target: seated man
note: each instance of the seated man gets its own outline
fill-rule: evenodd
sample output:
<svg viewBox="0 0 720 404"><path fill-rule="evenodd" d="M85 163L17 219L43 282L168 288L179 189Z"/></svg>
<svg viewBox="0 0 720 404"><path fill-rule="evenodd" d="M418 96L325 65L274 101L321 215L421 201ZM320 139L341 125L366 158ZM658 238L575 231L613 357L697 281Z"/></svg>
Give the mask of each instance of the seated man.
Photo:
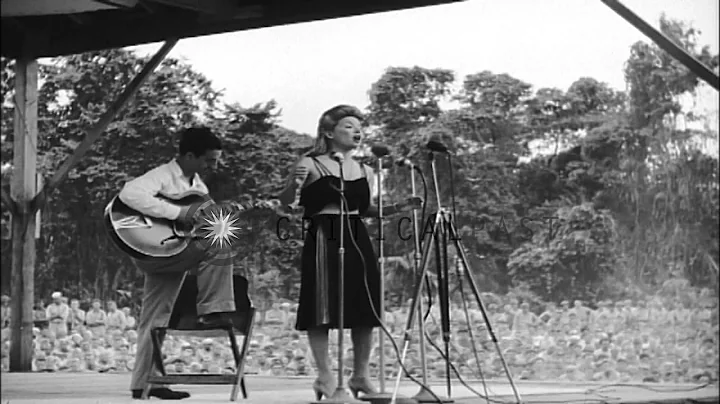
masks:
<svg viewBox="0 0 720 404"><path fill-rule="evenodd" d="M183 252L173 257L148 260L135 260L135 264L145 275L144 291L141 314L137 326L137 351L131 383L132 397L140 398L148 376L153 369L151 328L168 326L174 303L186 271L196 272L198 290L197 305L198 321L200 328L230 325L229 314L235 311L233 287L233 269L232 256L229 249L220 249L200 240L193 240ZM191 224L194 219L194 212L156 197L159 194L171 199L176 196L189 191L197 191L208 194L207 186L199 177L209 169L215 169L221 155L222 146L220 141L208 128L189 128L183 132L179 144L179 156L168 162L127 183L119 194L119 199L128 206L146 215ZM173 391L165 387L152 386L149 395L164 399L180 399L189 397L189 393Z"/></svg>

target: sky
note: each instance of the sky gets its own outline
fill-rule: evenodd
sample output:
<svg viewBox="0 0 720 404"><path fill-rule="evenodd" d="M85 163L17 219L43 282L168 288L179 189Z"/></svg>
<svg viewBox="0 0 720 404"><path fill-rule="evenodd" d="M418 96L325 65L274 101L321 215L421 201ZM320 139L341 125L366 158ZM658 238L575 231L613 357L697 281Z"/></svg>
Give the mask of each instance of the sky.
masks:
<svg viewBox="0 0 720 404"><path fill-rule="evenodd" d="M469 0L460 3L260 29L180 40L169 56L184 59L211 80L216 88L224 90L226 101L248 106L274 99L282 109L281 125L293 130L314 135L320 113L338 104L352 104L364 109L369 103L367 92L389 66L444 68L454 70L459 82L465 75L487 70L497 73L506 73L532 84L534 88L551 87L566 89L579 77L592 77L624 91L623 66L629 55L629 47L638 40L651 41L599 0ZM620 0L629 8L657 29L661 13L688 22L701 31L698 43L710 46L713 53L718 53L718 0ZM697 108L718 113L717 92L709 88L703 90ZM153 53L161 44L150 44L132 48L144 54Z"/></svg>

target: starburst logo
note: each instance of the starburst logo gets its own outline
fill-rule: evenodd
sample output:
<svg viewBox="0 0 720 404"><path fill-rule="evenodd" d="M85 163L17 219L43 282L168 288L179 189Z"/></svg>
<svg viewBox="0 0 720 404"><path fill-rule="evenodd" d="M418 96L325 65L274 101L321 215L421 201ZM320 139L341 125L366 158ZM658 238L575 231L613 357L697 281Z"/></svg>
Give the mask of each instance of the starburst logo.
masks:
<svg viewBox="0 0 720 404"><path fill-rule="evenodd" d="M202 225L201 230L205 233L204 238L210 241L211 245L222 248L230 245L233 239L238 239L237 233L242 229L239 227L235 226L238 220L232 213L221 208L217 211L212 211L203 218L204 223Z"/></svg>

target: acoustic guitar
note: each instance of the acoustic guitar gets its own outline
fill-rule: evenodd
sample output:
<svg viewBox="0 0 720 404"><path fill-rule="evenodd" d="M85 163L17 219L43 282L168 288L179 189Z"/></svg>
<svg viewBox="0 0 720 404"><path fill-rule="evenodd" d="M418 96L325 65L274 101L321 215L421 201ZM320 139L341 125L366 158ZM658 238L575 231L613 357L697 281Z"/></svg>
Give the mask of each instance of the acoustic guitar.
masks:
<svg viewBox="0 0 720 404"><path fill-rule="evenodd" d="M136 259L168 258L173 257L183 252L194 238L198 238L196 223L191 229L177 221L147 216L127 206L116 195L106 207L104 213L104 224L109 235L114 244L123 252ZM202 194L196 191L192 191L172 198L159 195L157 197L182 208L187 208L189 212L197 212L194 217L208 207L216 204L207 194ZM247 206L235 217L236 221L233 225L241 233L246 230L241 223L249 218L255 218L275 212L280 205L277 200L269 200Z"/></svg>

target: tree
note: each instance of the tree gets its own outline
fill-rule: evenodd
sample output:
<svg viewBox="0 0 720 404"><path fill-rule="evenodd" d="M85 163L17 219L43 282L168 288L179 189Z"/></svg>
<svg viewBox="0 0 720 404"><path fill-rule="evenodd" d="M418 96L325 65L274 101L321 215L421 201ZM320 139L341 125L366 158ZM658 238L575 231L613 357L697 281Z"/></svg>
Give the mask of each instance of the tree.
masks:
<svg viewBox="0 0 720 404"><path fill-rule="evenodd" d="M208 182L211 194L215 200L235 200L240 199L250 202L261 199L274 199L284 187L288 169L313 142L312 138L278 127L276 121L280 114L276 101L245 108L237 104L226 105L221 111L215 111L215 119L212 124L218 132L224 133L224 154L222 167ZM257 298L262 301L272 301L279 296L289 296L296 292L299 279L299 248L302 244L301 219L298 214L282 220L278 215L266 215L248 219L241 224L250 230L234 245L237 250L236 267L248 277ZM289 233L280 235L279 230Z"/></svg>
<svg viewBox="0 0 720 404"><path fill-rule="evenodd" d="M699 82L699 78L671 56L656 45L640 41L631 46L631 54L626 64L625 71L625 76L630 88L629 97L633 126L637 128L659 128L669 113L673 117L681 112L681 107L678 96L695 90ZM698 50L697 37L697 31L692 27L680 21L669 19L663 14L660 19L660 31L710 69L718 67L718 56L710 53L709 45Z"/></svg>
<svg viewBox="0 0 720 404"><path fill-rule="evenodd" d="M598 297L598 288L605 276L613 272L615 256L612 250L616 233L609 212L597 211L588 204L559 209L556 224L534 235L532 242L522 246L513 252L508 263L510 275L515 283L529 286L531 291L547 301L559 301L565 299L583 299L593 301Z"/></svg>
<svg viewBox="0 0 720 404"><path fill-rule="evenodd" d="M500 74L495 74L489 71L483 71L476 74L467 75L464 80L461 92L455 98L465 105L474 116L476 122L480 123L479 128L482 134L475 136L481 138L486 142L496 144L503 141L509 142L516 141L515 137L520 131L518 118L524 108L522 104L531 94L531 85L523 81L504 73Z"/></svg>
<svg viewBox="0 0 720 404"><path fill-rule="evenodd" d="M443 69L427 69L416 66L412 68L398 67L388 67L379 80L373 83L368 93L371 102L368 108L369 112L369 123L380 127L382 131L382 137L386 140L399 140L412 130L427 124L437 118L442 112L440 104L450 93L450 85L455 79L453 71Z"/></svg>
<svg viewBox="0 0 720 404"><path fill-rule="evenodd" d="M168 58L141 89L128 107L120 114L77 167L71 171L66 182L52 194L43 212L42 235L38 248L37 286L40 292L51 288L62 288L72 295L84 298L91 297L112 298L118 289L133 290L141 284L141 278L135 274L128 259L116 251L105 235L102 218L103 207L118 191L123 182L172 157L175 151L174 133L181 127L198 123L199 105L211 108L219 95L210 85L209 81L185 64ZM56 58L41 67L40 74L43 84L40 89L38 110L40 138L38 142L39 170L45 177L52 175L84 137L84 131L99 118L114 98L148 60L125 50L108 50ZM12 137L9 133L4 142L11 142ZM9 255L3 254L3 260L9 259Z"/></svg>
<svg viewBox="0 0 720 404"><path fill-rule="evenodd" d="M630 278L639 283L658 285L679 269L690 280L704 282L717 278L715 269L719 258L715 231L698 224L713 221L717 212L705 209L717 200L717 173L710 168L717 165L717 160L703 155L692 147L693 138L703 135L695 131L678 129L675 124L678 117L686 114L680 101L681 96L694 93L700 80L671 56L655 45L638 42L631 49L625 72L630 89L629 96L631 114L628 121L632 130L624 142L620 168L612 187L617 203L626 207L619 212L627 212L627 220L620 222L630 234L623 247L624 255L628 267L632 268ZM684 23L661 16L660 28L663 33L711 69L718 67L718 56L711 54L708 47L698 48L695 29Z"/></svg>

